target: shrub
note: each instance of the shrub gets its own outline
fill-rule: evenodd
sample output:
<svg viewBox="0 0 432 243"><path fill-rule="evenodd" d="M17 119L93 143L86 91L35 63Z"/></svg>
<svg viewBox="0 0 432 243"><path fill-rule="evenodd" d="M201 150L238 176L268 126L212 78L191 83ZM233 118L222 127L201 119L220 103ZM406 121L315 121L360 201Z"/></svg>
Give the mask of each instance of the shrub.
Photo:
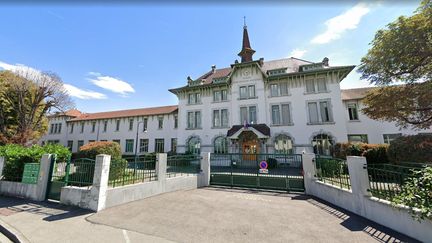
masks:
<svg viewBox="0 0 432 243"><path fill-rule="evenodd" d="M24 164L29 163L39 163L43 155L49 153L53 153L57 154L57 161L66 161L71 154L69 150L65 147L59 144L48 144L44 146L34 145L30 147L25 147L20 145L12 144L8 144L0 147L0 156L6 157L6 163L3 172L4 180L17 181L21 180L24 168Z"/></svg>
<svg viewBox="0 0 432 243"><path fill-rule="evenodd" d="M104 154L111 155L111 161L109 177L110 180L113 180L117 179L123 175L124 171L128 164L127 160L122 159L121 148L119 144L115 142L93 142L85 145L81 147L79 152L76 154L76 158L86 158L90 159L95 160L97 155Z"/></svg>
<svg viewBox="0 0 432 243"><path fill-rule="evenodd" d="M339 143L335 145L333 157L341 159L346 159L347 156L362 156L366 157L368 164L383 163L387 163L389 162L387 154L388 145L384 144L374 144L358 143L354 144L350 143Z"/></svg>
<svg viewBox="0 0 432 243"><path fill-rule="evenodd" d="M407 136L403 136L396 139L392 141L390 145L388 150L388 154L389 160L393 163L407 162L426 163L432 163L432 135L422 134Z"/></svg>
<svg viewBox="0 0 432 243"><path fill-rule="evenodd" d="M393 205L401 204L405 205L409 207L412 217L419 220L427 218L432 219L432 167L427 167L423 169L418 171L413 171L413 175L407 179L401 188L401 193L395 196L392 200Z"/></svg>

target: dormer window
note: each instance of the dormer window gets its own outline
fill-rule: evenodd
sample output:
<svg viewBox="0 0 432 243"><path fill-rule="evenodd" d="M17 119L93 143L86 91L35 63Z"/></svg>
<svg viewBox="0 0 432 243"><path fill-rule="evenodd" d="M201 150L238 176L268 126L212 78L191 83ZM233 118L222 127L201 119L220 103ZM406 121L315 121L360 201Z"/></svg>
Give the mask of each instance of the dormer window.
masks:
<svg viewBox="0 0 432 243"><path fill-rule="evenodd" d="M269 76L279 75L282 74L286 73L286 68L281 68L283 69L278 69L270 70L267 72Z"/></svg>

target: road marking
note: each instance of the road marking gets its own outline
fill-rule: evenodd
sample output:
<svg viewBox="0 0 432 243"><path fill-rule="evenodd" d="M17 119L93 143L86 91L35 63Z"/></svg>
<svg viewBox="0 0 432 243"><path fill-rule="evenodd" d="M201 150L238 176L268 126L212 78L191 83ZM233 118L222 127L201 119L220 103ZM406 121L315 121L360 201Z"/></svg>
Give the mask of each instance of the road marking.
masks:
<svg viewBox="0 0 432 243"><path fill-rule="evenodd" d="M124 238L126 243L130 243L130 239L129 238L126 230L122 230Z"/></svg>

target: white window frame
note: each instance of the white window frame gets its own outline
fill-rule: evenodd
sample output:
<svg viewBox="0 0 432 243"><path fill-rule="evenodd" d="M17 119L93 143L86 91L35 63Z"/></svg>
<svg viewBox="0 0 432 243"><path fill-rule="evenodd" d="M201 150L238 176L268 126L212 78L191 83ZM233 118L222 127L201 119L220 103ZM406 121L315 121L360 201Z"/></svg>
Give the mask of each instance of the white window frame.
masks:
<svg viewBox="0 0 432 243"><path fill-rule="evenodd" d="M274 126L288 126L293 125L292 120L292 107L290 102L285 102L283 103L276 103L270 104L270 108L271 124ZM279 123L275 123L273 118L273 108L274 106L278 106L279 118ZM283 113L282 111L282 107L287 105L288 107L288 121L284 121Z"/></svg>
<svg viewBox="0 0 432 243"><path fill-rule="evenodd" d="M356 102L348 102L347 105L348 117L349 121L359 121L359 110L358 103ZM357 119L351 119L351 113L350 109L354 108L349 106L356 106L354 107L355 109L355 115Z"/></svg>
<svg viewBox="0 0 432 243"><path fill-rule="evenodd" d="M242 100L249 99L253 99L257 98L256 91L256 86L254 85L243 85L239 87L239 99ZM242 94L241 90L244 89L246 90L246 95L244 96L242 96ZM250 91L253 91L253 94L251 94L252 92Z"/></svg>
<svg viewBox="0 0 432 243"><path fill-rule="evenodd" d="M323 93L327 93L329 92L328 85L328 80L326 76L317 76L313 77L306 77L305 82L305 86L304 84L305 90L305 94L310 94ZM319 82L322 81L324 82L325 90L319 90ZM314 91L308 91L308 82L312 82Z"/></svg>
<svg viewBox="0 0 432 243"><path fill-rule="evenodd" d="M200 129L202 128L202 114L201 110L190 110L186 112L186 120L187 118L186 124L186 128L187 130ZM192 122L189 121L190 113L192 113ZM200 121L198 125L198 123L197 114L199 114L199 119Z"/></svg>
<svg viewBox="0 0 432 243"><path fill-rule="evenodd" d="M255 104L250 104L252 105L248 105L240 106L239 108L239 112L240 124L242 124L246 121L242 120L241 110L242 108L246 108L247 114L246 113L247 118L246 122L249 124L258 124L258 106ZM251 116L250 109L251 107L255 107L255 120L253 123L251 120Z"/></svg>
<svg viewBox="0 0 432 243"><path fill-rule="evenodd" d="M212 112L212 128L227 128L229 125L229 112L227 108L222 108L218 109L213 109ZM226 111L227 116L226 120L226 124L223 124L223 120L222 113L223 110ZM219 124L216 124L215 121L215 112L217 112L219 116Z"/></svg>
<svg viewBox="0 0 432 243"><path fill-rule="evenodd" d="M331 99L321 99L319 100L310 100L306 101L306 107L308 122L307 124L310 125L331 124L335 123L334 121L333 112L333 108L332 104ZM327 103L329 114L330 121L323 121L321 112L321 108L320 104L323 102L327 102ZM309 107L310 102L311 103L315 103L317 107L317 111L318 121L316 122L312 122L311 119Z"/></svg>

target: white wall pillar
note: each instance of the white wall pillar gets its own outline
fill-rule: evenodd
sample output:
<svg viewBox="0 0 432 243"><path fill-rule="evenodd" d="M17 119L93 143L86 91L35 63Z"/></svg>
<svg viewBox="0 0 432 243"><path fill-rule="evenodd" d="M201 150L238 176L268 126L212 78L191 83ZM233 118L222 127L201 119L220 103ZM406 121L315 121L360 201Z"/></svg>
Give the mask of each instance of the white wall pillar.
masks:
<svg viewBox="0 0 432 243"><path fill-rule="evenodd" d="M167 164L167 154L165 153L158 153L156 156L156 168L157 180L161 182L165 182L166 178Z"/></svg>
<svg viewBox="0 0 432 243"><path fill-rule="evenodd" d="M39 176L38 179L37 183L36 198L34 198L38 201L42 201L46 199L47 190L48 182L50 175L51 160L52 160L54 155L50 154L44 154L41 159L40 164Z"/></svg>
<svg viewBox="0 0 432 243"><path fill-rule="evenodd" d="M201 171L199 177L200 175L200 180L198 186L199 187L205 187L210 185L210 159L211 153L207 152L201 152L201 160L200 167Z"/></svg>
<svg viewBox="0 0 432 243"><path fill-rule="evenodd" d="M101 154L96 156L95 167L94 171L93 182L90 192L91 196L91 200L89 203L89 208L97 212L105 208L106 202L106 196L108 187L109 173L111 159L110 155Z"/></svg>
<svg viewBox="0 0 432 243"><path fill-rule="evenodd" d="M315 154L311 153L306 153L302 154L302 159L304 176L305 192L307 194L312 194L311 189L312 188L311 183L314 183L315 179L316 172L315 169Z"/></svg>
<svg viewBox="0 0 432 243"><path fill-rule="evenodd" d="M365 157L353 156L347 156L347 161L350 178L352 190L352 193L361 196L370 196L369 188L370 189L368 174L367 169L367 162Z"/></svg>
<svg viewBox="0 0 432 243"><path fill-rule="evenodd" d="M0 157L0 180L2 177L3 173L3 169L5 165L6 160L5 157Z"/></svg>

